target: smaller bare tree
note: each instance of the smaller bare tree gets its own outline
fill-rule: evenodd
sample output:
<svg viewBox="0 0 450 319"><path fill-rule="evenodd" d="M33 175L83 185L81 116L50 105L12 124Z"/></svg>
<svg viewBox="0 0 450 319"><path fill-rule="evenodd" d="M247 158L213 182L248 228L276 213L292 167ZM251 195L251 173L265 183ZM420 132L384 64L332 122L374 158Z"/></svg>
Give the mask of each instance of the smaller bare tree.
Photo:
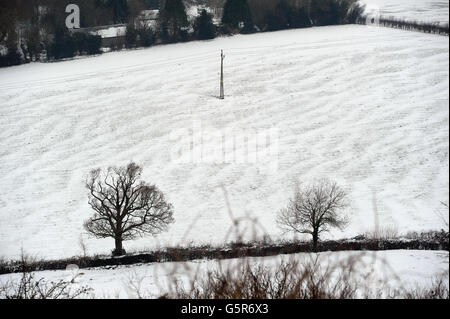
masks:
<svg viewBox="0 0 450 319"><path fill-rule="evenodd" d="M303 234L311 234L313 243L313 250L317 252L319 238L321 233L329 231L330 228L335 227L342 230L348 223L348 218L340 212L347 207L346 198L348 194L336 184L326 180L322 180L316 184L303 187L298 189L286 208L282 209L278 214L277 219L277 224L283 229L287 231L292 231Z"/></svg>
<svg viewBox="0 0 450 319"><path fill-rule="evenodd" d="M94 215L84 223L85 229L91 234L98 238L112 237L115 241L115 249L112 255L119 256L126 254L121 244L125 240L130 240L146 234L155 235L167 229L168 225L174 221L172 205L166 202L164 195L156 186L148 184L141 180L142 168L133 162L125 167L110 167L104 172L100 169L92 170L86 182L86 186L89 191L89 204L94 211Z"/></svg>

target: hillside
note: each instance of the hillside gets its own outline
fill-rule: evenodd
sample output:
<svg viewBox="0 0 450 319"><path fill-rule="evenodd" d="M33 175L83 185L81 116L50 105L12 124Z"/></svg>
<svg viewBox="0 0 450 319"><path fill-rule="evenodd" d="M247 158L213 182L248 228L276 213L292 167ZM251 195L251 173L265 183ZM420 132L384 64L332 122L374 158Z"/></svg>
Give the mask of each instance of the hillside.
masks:
<svg viewBox="0 0 450 319"><path fill-rule="evenodd" d="M429 22L447 24L449 23L449 2L445 0L360 0L359 3L366 5L367 12L377 12L386 17L394 17L400 19L413 20L425 22Z"/></svg>
<svg viewBox="0 0 450 319"><path fill-rule="evenodd" d="M143 165L145 179L158 185L175 207L175 224L162 236L124 243L128 250L171 244L218 243L235 239L226 232L232 224L227 210L222 184L226 191L234 216L251 216L258 221L258 232L277 238L282 236L274 222L275 213L284 206L298 182L327 177L337 181L349 191L351 201L352 222L345 232L333 232L330 237L353 236L374 228L376 224L397 228L401 232L444 228L438 212L446 212L440 202L449 199L449 90L449 45L447 37L388 29L359 26L339 26L220 38L213 41L157 46L149 49L109 53L98 57L47 64L32 64L0 70L0 243L0 256L16 258L22 247L26 252L50 259L80 254L78 243L84 221L90 214L83 182L86 175L92 168L126 164L133 159ZM215 130L231 138L255 137L255 133L273 132L275 152L253 160L254 153L240 161L228 158L211 159L211 148L204 148L205 157L191 161L186 153L181 160L175 156L178 150L189 147L200 127L204 130ZM114 241L85 238L89 253L109 253ZM220 49L225 51L225 100L218 100ZM248 240L253 236L252 228L242 229ZM248 154L243 145L238 147L235 154ZM202 146L217 145L216 140Z"/></svg>

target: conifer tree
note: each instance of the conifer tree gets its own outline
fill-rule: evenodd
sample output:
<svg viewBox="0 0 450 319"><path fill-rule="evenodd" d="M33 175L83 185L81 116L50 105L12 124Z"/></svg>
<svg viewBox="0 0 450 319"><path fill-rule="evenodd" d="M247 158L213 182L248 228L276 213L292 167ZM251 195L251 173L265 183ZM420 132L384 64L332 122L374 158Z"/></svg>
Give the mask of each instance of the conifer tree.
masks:
<svg viewBox="0 0 450 319"><path fill-rule="evenodd" d="M165 0L165 1L160 12L160 26L161 36L164 42L174 42L184 40L185 36L185 32L183 29L189 25L184 4L182 0Z"/></svg>
<svg viewBox="0 0 450 319"><path fill-rule="evenodd" d="M212 15L210 14L204 9L201 13L196 19L194 23L194 30L196 38L202 40L211 39L215 38L216 34L216 28L212 20Z"/></svg>
<svg viewBox="0 0 450 319"><path fill-rule="evenodd" d="M253 31L254 26L249 5L247 0L227 0L224 6L223 12L222 23L227 29L231 30L237 30L245 32L249 32Z"/></svg>

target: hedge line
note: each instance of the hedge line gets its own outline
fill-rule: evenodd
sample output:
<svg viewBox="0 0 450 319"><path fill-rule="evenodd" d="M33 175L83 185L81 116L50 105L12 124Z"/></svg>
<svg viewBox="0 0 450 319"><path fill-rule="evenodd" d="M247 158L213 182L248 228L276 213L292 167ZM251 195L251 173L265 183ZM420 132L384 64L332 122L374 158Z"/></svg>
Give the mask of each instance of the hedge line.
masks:
<svg viewBox="0 0 450 319"><path fill-rule="evenodd" d="M0 263L0 274L14 273L24 271L63 270L70 264L75 264L82 268L90 268L160 262L176 262L203 259L226 259L248 257L259 257L312 252L311 242L288 242L278 244L244 243L231 244L227 247L218 247L204 246L184 248L168 248L164 250L128 255L116 258L95 256L96 257L76 257L65 259L49 261L35 261L27 264L25 270L23 263L18 261ZM413 239L385 239L381 240L367 239L361 236L350 239L324 241L319 243L318 251L371 251L394 250L444 250L449 251L449 233L442 231L421 234Z"/></svg>

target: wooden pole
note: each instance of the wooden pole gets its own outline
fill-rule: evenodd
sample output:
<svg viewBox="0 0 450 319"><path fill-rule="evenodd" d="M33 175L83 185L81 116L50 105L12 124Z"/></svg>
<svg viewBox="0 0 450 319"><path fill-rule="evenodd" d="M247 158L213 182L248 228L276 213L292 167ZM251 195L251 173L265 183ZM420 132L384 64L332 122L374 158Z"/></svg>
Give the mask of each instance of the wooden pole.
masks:
<svg viewBox="0 0 450 319"><path fill-rule="evenodd" d="M220 88L220 99L224 99L224 82L223 65L223 61L225 57L223 53L223 50L221 50L221 71Z"/></svg>

